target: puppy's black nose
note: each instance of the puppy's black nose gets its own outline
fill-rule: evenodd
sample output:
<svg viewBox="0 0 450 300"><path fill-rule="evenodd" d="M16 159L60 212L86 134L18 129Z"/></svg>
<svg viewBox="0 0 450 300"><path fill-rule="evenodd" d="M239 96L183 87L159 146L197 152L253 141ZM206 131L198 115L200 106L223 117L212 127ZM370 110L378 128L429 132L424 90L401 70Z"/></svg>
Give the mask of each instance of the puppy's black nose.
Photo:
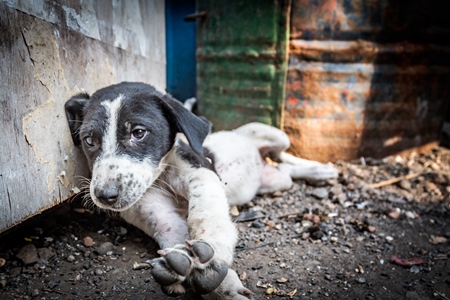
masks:
<svg viewBox="0 0 450 300"><path fill-rule="evenodd" d="M104 187L104 188L95 190L95 195L98 200L102 203L106 205L112 205L117 202L119 194L119 190L117 185L113 184L109 184Z"/></svg>

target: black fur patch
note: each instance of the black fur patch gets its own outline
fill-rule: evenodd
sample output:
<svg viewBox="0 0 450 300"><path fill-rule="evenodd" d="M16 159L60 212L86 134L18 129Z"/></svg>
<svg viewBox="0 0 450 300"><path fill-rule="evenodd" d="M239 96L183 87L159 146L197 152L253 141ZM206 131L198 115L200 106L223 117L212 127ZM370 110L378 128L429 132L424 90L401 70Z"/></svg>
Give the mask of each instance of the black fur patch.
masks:
<svg viewBox="0 0 450 300"><path fill-rule="evenodd" d="M124 82L119 84L106 87L97 91L90 97L86 94L81 94L71 98L66 104L66 114L75 145L82 145L91 170L95 159L102 155L102 138L107 128L108 113L102 103L104 101L111 101L122 95L122 101L117 117L117 146L116 155L125 155L138 160L151 159L156 166L163 156L172 148L177 131L185 134L193 150L202 155L202 144L209 131L209 125L186 109L177 101L169 95L158 92L154 87L142 83ZM135 142L131 137L133 129L138 127L148 133L141 139ZM87 138L90 142L86 145Z"/></svg>
<svg viewBox="0 0 450 300"><path fill-rule="evenodd" d="M184 160L189 162L193 167L198 168L203 167L216 172L214 165L214 155L207 148L203 147L203 156L197 153L187 144L182 141L180 141L176 151L179 156Z"/></svg>

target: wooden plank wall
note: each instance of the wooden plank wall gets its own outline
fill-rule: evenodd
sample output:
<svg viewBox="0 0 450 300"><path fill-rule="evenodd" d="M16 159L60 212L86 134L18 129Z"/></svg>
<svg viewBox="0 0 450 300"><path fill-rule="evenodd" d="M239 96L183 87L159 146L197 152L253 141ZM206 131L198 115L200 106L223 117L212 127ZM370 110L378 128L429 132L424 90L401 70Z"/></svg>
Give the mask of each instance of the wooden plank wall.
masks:
<svg viewBox="0 0 450 300"><path fill-rule="evenodd" d="M65 200L78 190L78 186L83 176L88 176L88 171L82 167L84 163L81 152L73 147L63 108L65 102L72 95L83 90L92 93L99 88L123 81L140 81L152 84L162 91L166 87L164 0L136 0L126 1L104 0L76 0L58 1L42 0L32 1L6 0L0 2L0 211L0 233L31 216L36 214Z"/></svg>

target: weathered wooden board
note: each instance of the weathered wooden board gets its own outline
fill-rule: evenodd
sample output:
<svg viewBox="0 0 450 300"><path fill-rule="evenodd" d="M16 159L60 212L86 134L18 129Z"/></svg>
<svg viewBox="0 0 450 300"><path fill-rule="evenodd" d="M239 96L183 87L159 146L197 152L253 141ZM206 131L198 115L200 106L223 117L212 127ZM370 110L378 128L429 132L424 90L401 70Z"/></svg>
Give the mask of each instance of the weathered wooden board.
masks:
<svg viewBox="0 0 450 300"><path fill-rule="evenodd" d="M122 81L140 81L152 84L162 91L166 87L164 8L164 0L100 1L71 0L62 2L42 0L32 1L7 0L0 2L0 171L0 233L23 220L63 201L77 191L77 187L83 176L88 176L81 153L73 147L63 108L66 100L72 95L83 90L91 93L104 86Z"/></svg>

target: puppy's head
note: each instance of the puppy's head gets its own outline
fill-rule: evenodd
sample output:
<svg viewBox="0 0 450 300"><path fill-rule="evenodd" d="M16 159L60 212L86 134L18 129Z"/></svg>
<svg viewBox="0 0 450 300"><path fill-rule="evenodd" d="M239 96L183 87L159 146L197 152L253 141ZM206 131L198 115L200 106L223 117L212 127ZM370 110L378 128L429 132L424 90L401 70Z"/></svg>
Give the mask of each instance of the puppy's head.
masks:
<svg viewBox="0 0 450 300"><path fill-rule="evenodd" d="M117 211L125 210L138 201L159 175L164 168L162 159L172 147L175 141L175 137L178 132L184 133L194 151L202 154L202 144L209 130L209 126L203 121L187 110L180 103L169 96L160 93L147 84L125 82L99 90L91 96L84 94L77 95L68 100L65 106L66 114L75 146L81 145L92 172L92 178L90 186L90 193L94 203L100 207Z"/></svg>

